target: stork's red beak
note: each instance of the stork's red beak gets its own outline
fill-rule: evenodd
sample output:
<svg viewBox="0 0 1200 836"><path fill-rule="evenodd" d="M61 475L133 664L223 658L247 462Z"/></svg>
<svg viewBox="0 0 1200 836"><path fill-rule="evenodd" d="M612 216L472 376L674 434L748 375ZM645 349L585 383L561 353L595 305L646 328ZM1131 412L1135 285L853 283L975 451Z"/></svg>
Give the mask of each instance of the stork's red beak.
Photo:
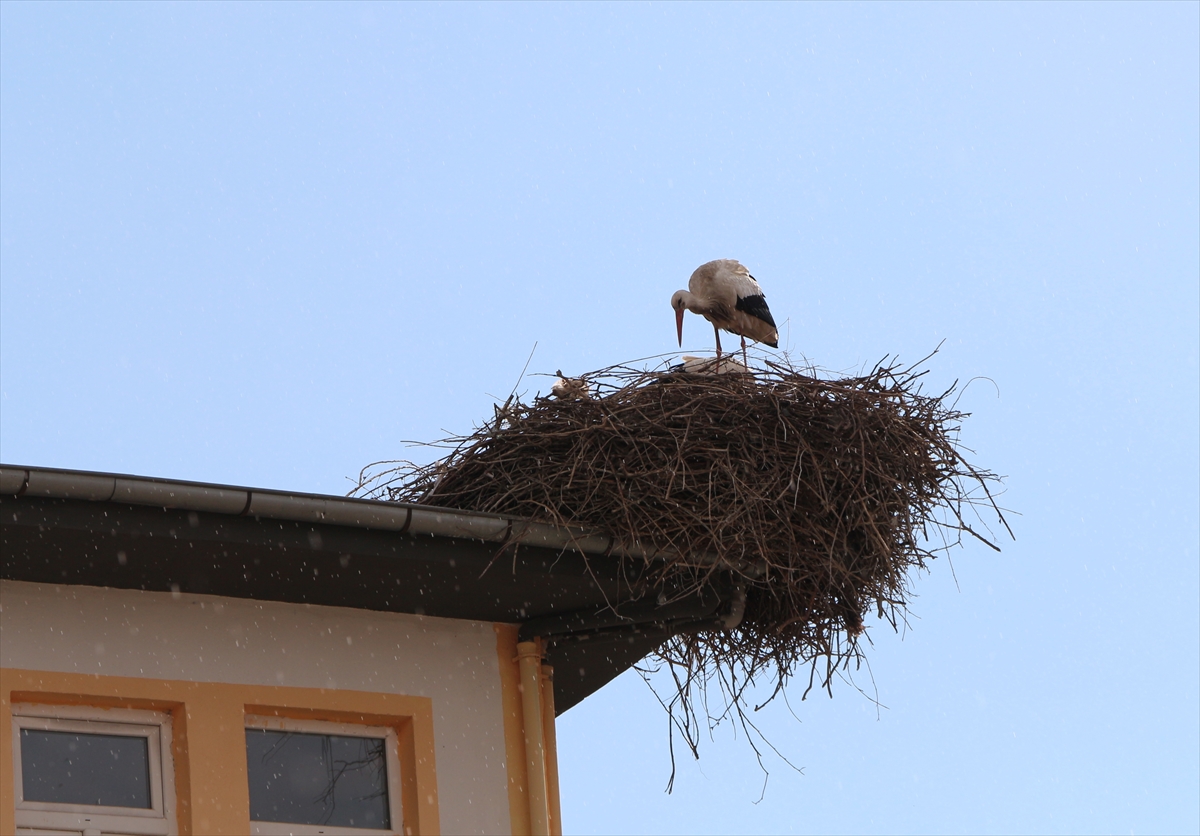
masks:
<svg viewBox="0 0 1200 836"><path fill-rule="evenodd" d="M682 336L684 313L683 307L676 310L676 316L678 339L680 347L682 346Z"/></svg>

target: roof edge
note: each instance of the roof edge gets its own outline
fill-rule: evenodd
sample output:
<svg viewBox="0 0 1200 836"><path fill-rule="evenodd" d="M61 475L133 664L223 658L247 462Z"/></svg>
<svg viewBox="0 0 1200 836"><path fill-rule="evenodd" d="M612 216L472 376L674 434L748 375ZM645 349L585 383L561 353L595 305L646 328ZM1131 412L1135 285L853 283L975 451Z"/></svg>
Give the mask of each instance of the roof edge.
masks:
<svg viewBox="0 0 1200 836"><path fill-rule="evenodd" d="M502 515L382 501L119 474L6 464L0 464L0 496L24 496L130 504L190 511L334 525L500 543L516 543L537 547L647 559L664 559L676 556L667 551L620 547L609 534L572 527L560 527Z"/></svg>

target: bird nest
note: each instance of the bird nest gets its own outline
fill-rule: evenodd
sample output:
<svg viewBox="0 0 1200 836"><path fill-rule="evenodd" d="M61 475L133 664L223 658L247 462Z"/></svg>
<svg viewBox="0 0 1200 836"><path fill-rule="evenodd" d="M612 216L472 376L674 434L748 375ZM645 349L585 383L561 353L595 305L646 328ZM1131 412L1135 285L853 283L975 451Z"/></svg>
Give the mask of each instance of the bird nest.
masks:
<svg viewBox="0 0 1200 836"><path fill-rule="evenodd" d="M864 618L871 614L895 628L903 623L914 573L967 535L997 548L976 512L985 508L1005 522L989 491L999 478L968 463L958 439L962 414L949 402L954 389L934 396L921 392L922 371L883 361L861 376L830 380L775 363L748 371L738 363L719 368L695 364L650 371L617 366L558 383L554 396L510 401L473 434L449 440L450 454L425 467L385 462L364 471L356 494L381 499L503 514L606 532L620 548L646 557L623 557L650 591L703 586L720 574L745 592L744 614L734 629L716 627L674 635L657 650L657 663L671 668L677 692L665 703L695 751L697 691L716 681L726 699L715 713L706 693L702 702L713 720L742 712L747 686L765 680L776 695L798 670L808 670L808 685L828 688L835 673L860 662Z"/></svg>

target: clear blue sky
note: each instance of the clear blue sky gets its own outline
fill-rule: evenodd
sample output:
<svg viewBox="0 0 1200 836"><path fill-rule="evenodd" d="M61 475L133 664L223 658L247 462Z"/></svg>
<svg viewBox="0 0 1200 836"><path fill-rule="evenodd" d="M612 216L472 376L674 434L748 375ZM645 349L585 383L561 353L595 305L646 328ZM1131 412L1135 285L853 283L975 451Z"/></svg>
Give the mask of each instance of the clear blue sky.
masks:
<svg viewBox="0 0 1200 836"><path fill-rule="evenodd" d="M761 726L803 775L768 757L768 791L743 741L720 729L667 795L666 721L642 682L626 676L563 717L559 736L565 825L572 832L1193 833L1200 829L1200 587L1199 568L1200 4L685 5L79 4L0 3L0 455L5 461L335 493L368 461L414 454L402 443L469 429L512 389L536 341L530 372L577 372L676 349L670 295L703 260L738 257L761 279L789 352L827 368L853 371L890 353L914 360L946 341L932 365L931 385L986 375L966 390L964 440L981 464L1006 475L1016 537L999 555L971 545L918 581L912 626L902 637L875 623L870 660L882 710L851 687L765 711ZM711 329L690 321L684 348L708 349ZM531 394L547 380L528 376L520 389Z"/></svg>

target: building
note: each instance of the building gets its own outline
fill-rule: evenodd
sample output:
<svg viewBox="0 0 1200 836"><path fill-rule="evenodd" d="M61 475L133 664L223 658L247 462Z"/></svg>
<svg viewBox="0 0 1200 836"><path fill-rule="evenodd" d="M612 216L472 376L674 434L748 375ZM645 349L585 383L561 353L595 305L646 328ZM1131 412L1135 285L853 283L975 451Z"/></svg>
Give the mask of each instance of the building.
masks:
<svg viewBox="0 0 1200 836"><path fill-rule="evenodd" d="M561 833L554 719L645 656L671 633L724 623L733 609L734 590L714 584L697 594L640 597L637 567L652 566L656 556L616 549L607 537L492 515L335 497L107 474L2 465L0 469L0 765L0 833L63 834Z"/></svg>

